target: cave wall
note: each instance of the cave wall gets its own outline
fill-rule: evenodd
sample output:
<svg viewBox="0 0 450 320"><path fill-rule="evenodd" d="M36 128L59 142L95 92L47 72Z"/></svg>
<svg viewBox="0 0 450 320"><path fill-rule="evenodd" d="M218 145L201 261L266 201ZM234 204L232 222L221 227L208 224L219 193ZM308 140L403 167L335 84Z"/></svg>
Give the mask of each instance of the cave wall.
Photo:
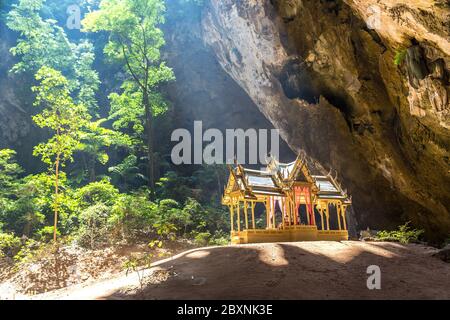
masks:
<svg viewBox="0 0 450 320"><path fill-rule="evenodd" d="M337 170L353 197L355 214L360 227L386 228L407 220L426 229L429 238L441 238L450 234L449 195L449 103L448 98L449 51L449 8L443 1L369 1L257 0L246 1L228 0L211 0L203 12L203 39L214 51L223 69L245 90L265 116L282 132L282 136L295 151L304 150L327 168ZM373 4L378 4L381 20L377 29L368 28L368 20ZM406 52L404 61L398 66L394 64L396 52Z"/></svg>
<svg viewBox="0 0 450 320"><path fill-rule="evenodd" d="M204 130L211 128L219 129L224 135L226 129L241 128L245 130L250 129L274 129L273 125L259 110L252 99L247 94L220 65L213 50L203 42L201 19L189 17L189 13L185 13L183 20L171 18L171 9L169 5L168 12L169 19L163 29L166 35L166 45L164 49L164 58L174 71L177 80L164 87L173 109L175 128L184 128L192 130L194 121L202 121ZM280 141L280 153L284 161L291 161L295 160L295 155L284 141Z"/></svg>

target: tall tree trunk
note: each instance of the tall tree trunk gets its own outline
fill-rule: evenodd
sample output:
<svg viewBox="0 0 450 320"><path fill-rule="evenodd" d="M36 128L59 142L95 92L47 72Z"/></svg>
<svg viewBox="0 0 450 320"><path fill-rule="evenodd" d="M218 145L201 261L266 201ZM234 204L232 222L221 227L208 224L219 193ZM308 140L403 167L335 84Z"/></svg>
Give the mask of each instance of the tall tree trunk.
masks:
<svg viewBox="0 0 450 320"><path fill-rule="evenodd" d="M60 155L58 154L56 159L55 166L55 198L54 217L54 232L53 239L55 243L57 239L57 225L58 219L59 199L59 171L60 159Z"/></svg>
<svg viewBox="0 0 450 320"><path fill-rule="evenodd" d="M154 169L154 152L153 129L153 115L150 102L149 95L148 91L143 91L143 102L145 109L145 118L146 126L147 144L148 166L148 186L153 194L155 188Z"/></svg>

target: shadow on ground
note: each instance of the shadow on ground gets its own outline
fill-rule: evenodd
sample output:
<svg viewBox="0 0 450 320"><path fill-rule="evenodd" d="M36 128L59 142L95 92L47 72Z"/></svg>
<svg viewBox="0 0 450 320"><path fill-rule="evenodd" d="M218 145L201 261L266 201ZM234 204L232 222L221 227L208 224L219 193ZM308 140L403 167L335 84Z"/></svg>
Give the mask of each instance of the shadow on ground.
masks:
<svg viewBox="0 0 450 320"><path fill-rule="evenodd" d="M450 265L432 257L433 249L417 245L403 245L391 243L339 242L332 243L315 242L284 244L261 244L203 249L185 254L175 259L165 262L154 269L155 274L165 274L160 280L145 284L142 289L138 288L117 291L104 298L109 299L450 299ZM367 267L375 264L381 268L381 290L368 290L367 285Z"/></svg>

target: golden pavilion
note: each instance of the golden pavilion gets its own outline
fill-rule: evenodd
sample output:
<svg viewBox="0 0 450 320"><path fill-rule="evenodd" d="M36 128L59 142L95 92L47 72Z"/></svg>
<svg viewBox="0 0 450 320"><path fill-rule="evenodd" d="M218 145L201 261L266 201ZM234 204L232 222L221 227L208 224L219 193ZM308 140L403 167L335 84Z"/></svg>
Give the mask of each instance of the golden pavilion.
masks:
<svg viewBox="0 0 450 320"><path fill-rule="evenodd" d="M299 155L294 162L286 164L272 159L264 170L254 170L245 168L237 163L233 166L229 166L230 174L228 182L225 188L222 204L228 206L230 211L231 231L231 240L233 244L271 242L306 241L322 240L335 241L348 240L347 221L346 217L347 209L351 204L351 199L333 176L329 173L325 175L319 165L310 159L304 153Z"/></svg>

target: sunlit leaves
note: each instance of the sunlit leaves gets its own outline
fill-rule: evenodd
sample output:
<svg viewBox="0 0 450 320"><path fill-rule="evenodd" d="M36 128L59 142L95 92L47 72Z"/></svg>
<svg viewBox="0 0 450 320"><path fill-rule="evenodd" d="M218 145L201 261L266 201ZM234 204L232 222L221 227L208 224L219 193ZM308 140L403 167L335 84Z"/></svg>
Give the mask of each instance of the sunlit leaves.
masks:
<svg viewBox="0 0 450 320"><path fill-rule="evenodd" d="M16 186L16 182L18 179L19 174L21 174L23 170L16 162L14 158L16 154L16 152L12 150L8 149L0 149L0 199L3 194L14 192Z"/></svg>
<svg viewBox="0 0 450 320"><path fill-rule="evenodd" d="M55 163L56 158L60 159L62 166L67 161L71 161L73 156L74 151L81 148L81 143L82 129L87 125L90 118L89 114L84 106L75 104L71 97L67 79L60 72L48 67L43 67L36 73L36 79L41 85L33 87L33 91L36 92L36 101L34 105L44 107L40 113L33 117L34 122L40 127L50 129L53 133L52 137L46 142L36 146L34 150L34 155L41 156L42 161L51 166Z"/></svg>
<svg viewBox="0 0 450 320"><path fill-rule="evenodd" d="M122 94L114 93L110 95L111 107L110 117L115 121L113 125L115 129L120 129L128 133L133 139L147 154L148 180L150 188L154 188L154 153L153 120L154 116L165 111L166 107L161 96L157 94L159 85L175 78L172 70L161 61L160 49L165 43L163 31L158 27L164 22L165 5L163 0L101 0L99 10L89 13L82 22L84 32L106 32L109 38L104 50L105 55L122 64L128 77L124 82Z"/></svg>
<svg viewBox="0 0 450 320"><path fill-rule="evenodd" d="M124 64L126 70L142 91L149 91L160 83L174 79L173 71L160 61L161 57L160 50L165 43L163 31L158 26L164 22L164 13L165 9L163 1L159 0L104 0L100 2L99 10L89 13L82 22L84 31L96 32L105 31L109 33L109 41L105 47L104 51L107 56L120 61Z"/></svg>
<svg viewBox="0 0 450 320"><path fill-rule="evenodd" d="M20 0L19 3L12 6L12 10L7 14L7 25L10 29L19 33L16 46L11 49L11 53L21 59L11 69L12 73L27 72L36 73L42 66L47 66L60 71L68 79L70 88L74 95L76 103L84 103L88 109L95 111L97 104L96 105L95 93L98 89L100 81L97 72L91 68L94 60L93 45L86 40L82 40L78 43L72 43L68 38L63 28L57 25L57 21L52 19L43 19L41 15L43 7L44 0Z"/></svg>

